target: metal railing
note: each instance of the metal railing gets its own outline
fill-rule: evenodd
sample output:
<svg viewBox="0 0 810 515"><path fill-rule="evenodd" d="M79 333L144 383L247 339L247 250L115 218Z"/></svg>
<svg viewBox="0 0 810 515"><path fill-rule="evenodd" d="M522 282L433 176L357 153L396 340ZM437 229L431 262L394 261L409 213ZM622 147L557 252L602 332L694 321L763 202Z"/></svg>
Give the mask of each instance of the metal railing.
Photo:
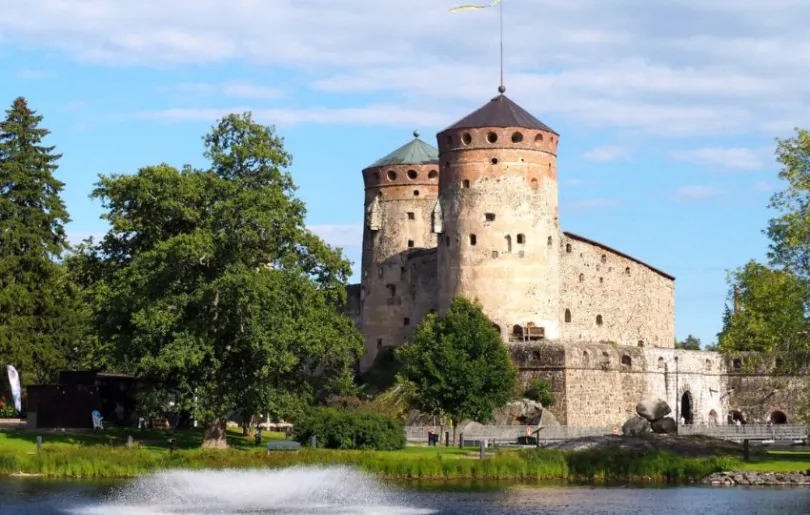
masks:
<svg viewBox="0 0 810 515"><path fill-rule="evenodd" d="M488 425L471 427L456 432L462 434L465 441L475 442L485 440L492 442L516 442L522 437L530 436L540 442L560 441L586 437L608 436L616 434L616 427L572 427L563 425L538 428L534 426L528 426L530 434L527 435L527 426ZM803 424L786 424L769 426L764 424L734 425L682 425L678 427L678 435L703 435L726 440L807 440L809 431L808 426ZM444 443L445 437L443 432L452 431L446 427L437 426L405 426L406 437L409 442L427 442L431 427L438 434L441 430L440 442Z"/></svg>

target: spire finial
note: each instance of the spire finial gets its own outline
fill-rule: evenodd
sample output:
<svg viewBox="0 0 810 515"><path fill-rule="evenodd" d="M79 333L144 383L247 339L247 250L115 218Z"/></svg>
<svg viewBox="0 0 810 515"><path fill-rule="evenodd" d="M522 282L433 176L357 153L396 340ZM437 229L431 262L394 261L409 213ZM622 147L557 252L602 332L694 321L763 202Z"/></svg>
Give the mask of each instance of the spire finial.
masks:
<svg viewBox="0 0 810 515"><path fill-rule="evenodd" d="M414 138L419 138L420 134L419 130L417 129L418 130L414 130L413 133Z"/></svg>
<svg viewBox="0 0 810 515"><path fill-rule="evenodd" d="M505 93L506 89L504 85L502 83L498 88L499 93L502 95Z"/></svg>

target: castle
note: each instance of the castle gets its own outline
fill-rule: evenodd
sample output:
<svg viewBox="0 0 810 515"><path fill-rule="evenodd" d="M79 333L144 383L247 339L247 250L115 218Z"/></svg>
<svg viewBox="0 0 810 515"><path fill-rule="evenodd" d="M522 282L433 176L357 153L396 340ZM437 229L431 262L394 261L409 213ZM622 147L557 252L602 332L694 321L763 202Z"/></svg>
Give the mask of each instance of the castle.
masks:
<svg viewBox="0 0 810 515"><path fill-rule="evenodd" d="M535 377L550 380L557 400L554 413L561 422L578 427L622 424L639 400L653 395L665 398L686 423L724 423L732 418L793 417L795 411L787 389L764 405L746 397L749 375L717 353L675 350L674 277L610 247L578 235L562 231L558 214L557 150L560 135L507 97L502 86L497 97L437 134L438 149L419 139L416 131L413 140L362 170L365 192L361 284L349 286L349 310L365 338L365 353L360 362L361 372L370 369L380 349L402 345L429 312L445 312L455 295L478 300L510 349L524 383ZM760 373L752 384L759 388L771 377Z"/></svg>

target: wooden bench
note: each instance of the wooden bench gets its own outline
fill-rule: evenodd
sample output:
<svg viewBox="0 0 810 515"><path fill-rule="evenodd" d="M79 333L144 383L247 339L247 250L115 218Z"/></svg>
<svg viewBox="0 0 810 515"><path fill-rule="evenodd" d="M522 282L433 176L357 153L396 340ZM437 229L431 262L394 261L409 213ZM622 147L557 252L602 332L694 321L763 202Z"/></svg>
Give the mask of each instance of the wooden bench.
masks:
<svg viewBox="0 0 810 515"><path fill-rule="evenodd" d="M298 451L301 445L297 442L289 440L275 440L273 441L269 441L266 446L268 453L272 451Z"/></svg>

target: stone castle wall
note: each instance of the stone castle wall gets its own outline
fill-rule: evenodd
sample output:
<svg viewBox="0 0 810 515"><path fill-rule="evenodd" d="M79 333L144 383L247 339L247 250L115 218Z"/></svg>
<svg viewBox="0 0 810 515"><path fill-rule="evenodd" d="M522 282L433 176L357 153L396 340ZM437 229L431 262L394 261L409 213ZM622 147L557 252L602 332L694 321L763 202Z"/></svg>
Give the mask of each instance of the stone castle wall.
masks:
<svg viewBox="0 0 810 515"><path fill-rule="evenodd" d="M719 353L587 343L562 344L521 345L510 347L513 360L519 368L521 384L528 385L535 377L551 381L556 404L549 409L560 422L576 427L619 427L635 413L635 406L639 401L653 397L661 397L671 406L673 418L688 417L693 424L728 423L730 414L741 413L747 422L764 422L775 412L784 413L788 422L800 421L800 404L806 397L807 380L803 377L789 379L771 375L766 371L735 370L728 366L731 359Z"/></svg>
<svg viewBox="0 0 810 515"><path fill-rule="evenodd" d="M613 342L623 345L670 348L674 347L674 278L600 244L566 233L560 247L562 276L560 317L561 339L567 341Z"/></svg>

